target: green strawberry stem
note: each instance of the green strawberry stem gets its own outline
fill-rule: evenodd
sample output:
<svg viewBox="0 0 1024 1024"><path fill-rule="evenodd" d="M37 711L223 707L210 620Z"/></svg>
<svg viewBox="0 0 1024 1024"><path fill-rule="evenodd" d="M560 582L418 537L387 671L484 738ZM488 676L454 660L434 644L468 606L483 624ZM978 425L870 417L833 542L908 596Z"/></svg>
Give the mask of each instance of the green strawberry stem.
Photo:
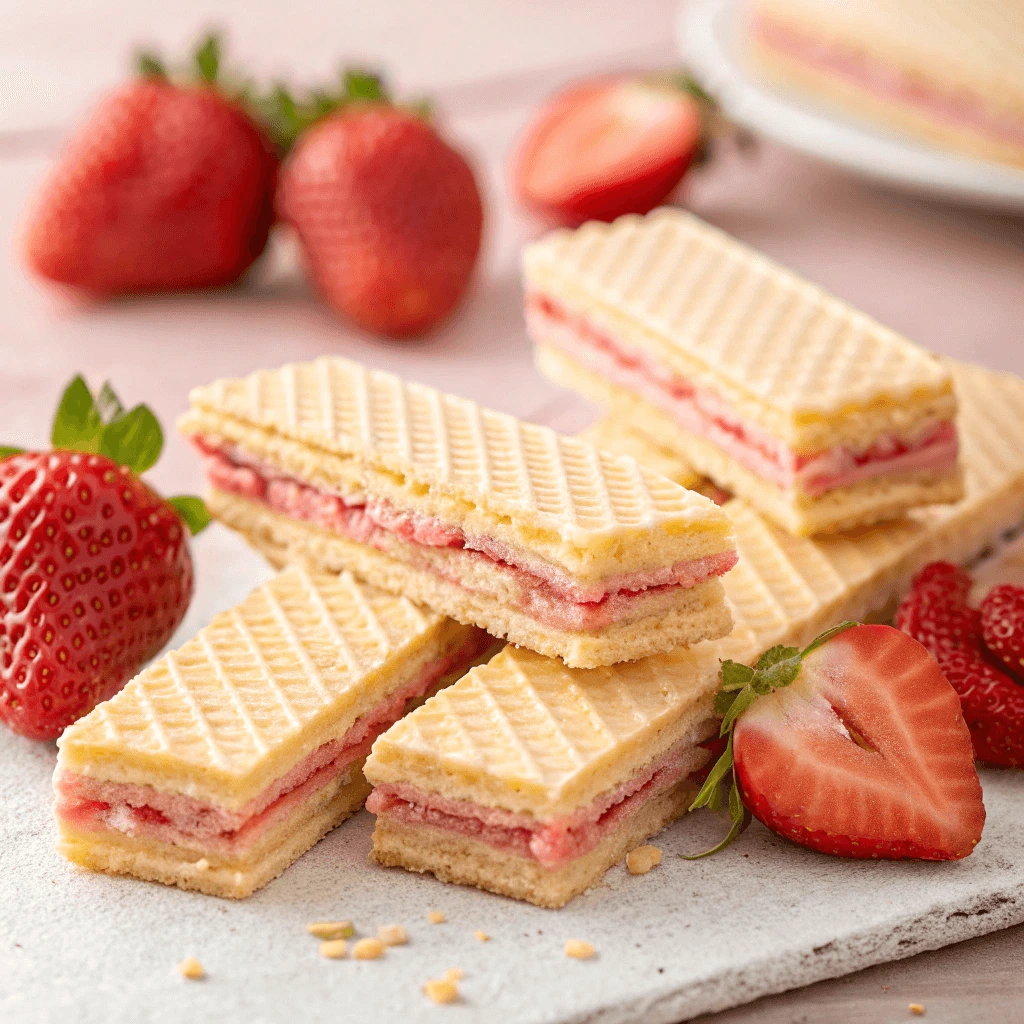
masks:
<svg viewBox="0 0 1024 1024"><path fill-rule="evenodd" d="M753 667L730 660L722 662L720 673L720 688L714 703L715 712L722 716L719 737L728 737L726 748L712 769L690 807L690 812L704 806L716 810L721 804L721 788L728 774L730 780L728 803L731 827L725 838L713 848L698 854L682 857L688 860L700 859L723 850L733 842L750 823L750 815L744 806L735 775L733 759L733 732L736 721L759 697L789 686L797 679L804 658L840 633L859 624L849 619L823 632L802 650L797 647L777 645L764 652Z"/></svg>
<svg viewBox="0 0 1024 1024"><path fill-rule="evenodd" d="M163 432L155 415L147 405L141 404L126 410L108 381L104 383L95 397L81 375L76 375L65 388L56 413L51 433L51 445L55 449L102 455L140 475L156 464L163 447ZM177 496L168 500L193 535L199 533L211 520L202 498L191 496ZM0 460L20 453L25 449L12 446L0 446Z"/></svg>

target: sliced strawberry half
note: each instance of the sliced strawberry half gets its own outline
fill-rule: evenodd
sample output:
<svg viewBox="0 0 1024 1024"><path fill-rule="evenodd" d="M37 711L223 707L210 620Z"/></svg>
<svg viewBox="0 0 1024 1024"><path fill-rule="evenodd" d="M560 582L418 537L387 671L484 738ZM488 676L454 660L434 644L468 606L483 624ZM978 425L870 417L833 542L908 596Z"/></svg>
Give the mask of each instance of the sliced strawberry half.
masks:
<svg viewBox="0 0 1024 1024"><path fill-rule="evenodd" d="M602 78L568 88L552 97L542 108L522 139L513 171L515 192L525 206L546 219L573 226L590 219L610 220L627 213L646 213L661 203L676 186L699 150L701 139L701 108L696 98L682 89L627 77Z"/></svg>
<svg viewBox="0 0 1024 1024"><path fill-rule="evenodd" d="M950 860L968 856L979 841L985 819L982 791L974 764L970 737L957 696L938 665L921 644L888 625L863 625L845 630L805 656L793 684L758 698L736 721L733 739L735 772L745 806L769 828L799 844L839 857Z"/></svg>

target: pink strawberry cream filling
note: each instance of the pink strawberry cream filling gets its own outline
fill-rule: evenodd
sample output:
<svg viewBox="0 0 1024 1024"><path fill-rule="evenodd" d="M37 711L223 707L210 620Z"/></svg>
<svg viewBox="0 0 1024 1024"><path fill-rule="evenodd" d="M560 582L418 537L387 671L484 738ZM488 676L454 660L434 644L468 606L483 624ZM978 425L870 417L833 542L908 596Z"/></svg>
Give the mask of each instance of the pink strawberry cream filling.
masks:
<svg viewBox="0 0 1024 1024"><path fill-rule="evenodd" d="M752 424L743 422L719 396L696 387L678 375L668 371L644 353L627 347L546 295L531 293L527 298L527 320L533 338L557 348L590 367L612 383L632 391L673 417L685 430L707 439L751 472L785 490L797 490L812 497L888 474L949 470L956 466L959 445L955 424L950 421L935 422L913 439L887 435L877 438L867 450L857 451L841 446L807 455L797 454L778 439Z"/></svg>
<svg viewBox="0 0 1024 1024"><path fill-rule="evenodd" d="M453 549L502 573L511 586L514 606L543 623L560 629L594 632L628 616L639 596L671 588L690 589L730 570L737 562L736 550L726 550L654 570L618 574L594 583L581 582L557 567L493 538L467 535L460 528L422 514L398 509L385 499L371 496L362 504L349 504L340 496L284 474L240 450L219 446L202 437L191 439L204 458L208 480L216 489L255 500L286 516L339 534L347 539L386 551L396 539L424 552ZM459 574L457 564L424 558L418 565L459 586L469 587Z"/></svg>
<svg viewBox="0 0 1024 1024"><path fill-rule="evenodd" d="M569 814L546 819L442 796L405 783L385 784L376 787L367 800L366 807L371 813L389 816L402 823L427 827L475 839L503 852L533 860L547 869L557 869L589 852L652 798L666 791L701 768L711 756L710 750L688 737L636 775Z"/></svg>
<svg viewBox="0 0 1024 1024"><path fill-rule="evenodd" d="M407 705L428 693L444 675L470 663L494 642L480 630L471 639L427 667L418 676L357 720L343 736L321 745L237 811L150 786L100 780L58 767L54 780L56 814L60 820L80 831L113 831L200 850L221 857L240 857L257 844L269 829L289 815L300 804L368 754L375 739L403 716Z"/></svg>
<svg viewBox="0 0 1024 1024"><path fill-rule="evenodd" d="M752 33L762 44L783 54L795 61L849 82L880 98L914 108L940 122L967 129L1001 143L1024 147L1024 118L993 109L979 96L966 91L953 91L928 82L919 74L876 59L853 47L815 36L774 18L758 15L752 19Z"/></svg>

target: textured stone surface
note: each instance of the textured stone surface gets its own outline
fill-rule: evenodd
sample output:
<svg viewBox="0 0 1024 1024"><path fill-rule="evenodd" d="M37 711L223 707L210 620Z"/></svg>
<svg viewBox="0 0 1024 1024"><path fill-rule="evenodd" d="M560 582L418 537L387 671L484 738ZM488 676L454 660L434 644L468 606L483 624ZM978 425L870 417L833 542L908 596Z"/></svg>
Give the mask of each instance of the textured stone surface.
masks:
<svg viewBox="0 0 1024 1024"><path fill-rule="evenodd" d="M0 1022L74 1021L78 1024L161 1024L188 1019L254 1023L287 1019L370 1021L429 1021L446 1012L465 1022L502 1020L504 1024L582 1021L674 1021L1024 921L1024 788L1020 774L985 772L989 824L974 856L952 865L839 862L787 845L756 824L720 857L689 863L675 855L708 845L726 826L705 812L677 824L655 841L666 852L663 864L641 877L615 867L602 885L560 911L547 911L366 863L372 820L364 813L338 829L275 882L245 902L234 903L141 882L82 873L56 856L49 787L55 749L1 733L0 741L0 941ZM270 573L223 530L213 529L197 543L201 586L181 636L187 635ZM402 923L411 939L378 961L326 960L304 928L309 921L351 918L362 935L373 935L381 924ZM463 968L462 1005L439 1010L422 995L422 983L453 967ZM568 937L593 941L599 955L590 961L569 960L562 951ZM182 980L174 966L189 955L199 959L208 975L201 983ZM447 923L431 926L427 913L444 910ZM492 936L486 944L472 938L478 928Z"/></svg>

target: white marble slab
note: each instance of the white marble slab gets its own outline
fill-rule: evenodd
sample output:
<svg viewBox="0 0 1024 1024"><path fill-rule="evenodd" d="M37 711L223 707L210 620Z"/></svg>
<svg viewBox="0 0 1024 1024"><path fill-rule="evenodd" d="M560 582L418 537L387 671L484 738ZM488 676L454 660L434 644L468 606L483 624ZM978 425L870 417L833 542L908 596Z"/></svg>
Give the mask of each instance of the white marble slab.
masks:
<svg viewBox="0 0 1024 1024"><path fill-rule="evenodd" d="M168 1024L192 1019L244 1024L284 1020L366 1022L455 1020L523 1024L638 1021L665 1024L957 941L1024 921L1024 774L990 771L983 773L989 818L983 840L971 858L956 864L842 862L791 846L755 823L724 855L689 863L676 855L707 846L725 827L706 811L673 825L658 841L666 854L662 866L639 878L615 867L601 886L557 912L367 864L372 821L365 813L343 825L267 888L240 904L143 883L79 872L55 854L49 783L55 750L0 732L0 1022L94 1024ZM240 542L215 526L196 543L201 583L183 635L241 597L269 571ZM351 918L365 935L386 923L403 923L412 940L377 962L325 961L304 929L308 920ZM423 996L421 985L452 966L464 969L462 1004L438 1009ZM592 962L569 961L562 949L567 938L591 940L599 952ZM204 982L186 983L173 969L186 956L197 956L209 974ZM435 908L447 913L446 924L430 926L425 915ZM485 945L472 938L478 928L493 936Z"/></svg>

